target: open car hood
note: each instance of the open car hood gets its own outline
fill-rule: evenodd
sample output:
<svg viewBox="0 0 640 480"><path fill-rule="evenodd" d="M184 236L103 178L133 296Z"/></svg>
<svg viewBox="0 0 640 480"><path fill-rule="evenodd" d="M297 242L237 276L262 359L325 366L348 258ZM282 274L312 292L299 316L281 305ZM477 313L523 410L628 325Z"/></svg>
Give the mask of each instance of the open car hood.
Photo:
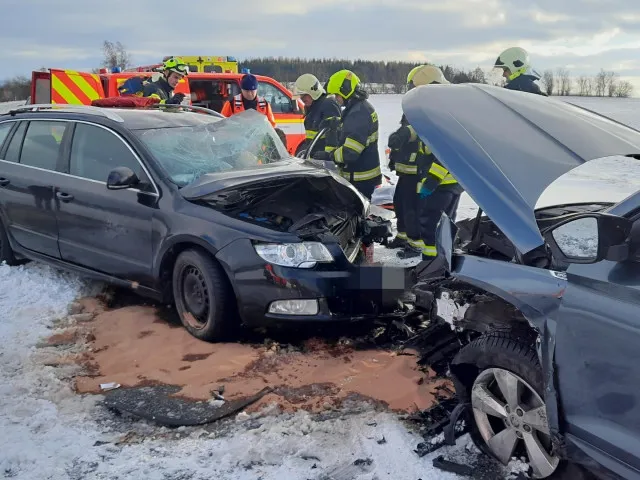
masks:
<svg viewBox="0 0 640 480"><path fill-rule="evenodd" d="M365 203L366 199L346 180L324 168L320 168L312 163L294 158L264 165L253 169L233 170L202 175L198 180L180 189L181 196L188 200L193 200L217 193L241 187L270 181L290 178L313 177L317 178L332 177L337 182L353 191Z"/></svg>
<svg viewBox="0 0 640 480"><path fill-rule="evenodd" d="M458 85L433 85L414 88L404 96L402 107L407 119L438 159L455 177L465 190L511 241L523 255L544 243L534 216L535 203L547 187L565 173L590 160L616 155L632 156L640 155L640 132L611 119L561 101L542 96L479 84L462 84Z"/></svg>

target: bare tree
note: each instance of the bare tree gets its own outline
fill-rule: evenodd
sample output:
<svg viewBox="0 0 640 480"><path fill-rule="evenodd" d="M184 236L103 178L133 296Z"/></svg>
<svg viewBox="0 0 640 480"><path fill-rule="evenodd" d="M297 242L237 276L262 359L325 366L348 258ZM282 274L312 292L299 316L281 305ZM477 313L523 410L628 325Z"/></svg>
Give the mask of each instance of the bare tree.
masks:
<svg viewBox="0 0 640 480"><path fill-rule="evenodd" d="M557 69L558 91L558 95L568 96L571 92L571 79L569 71L566 68L562 67Z"/></svg>
<svg viewBox="0 0 640 480"><path fill-rule="evenodd" d="M605 96L607 88L608 77L607 73L602 68L599 73L595 77L594 82L595 96L601 97Z"/></svg>
<svg viewBox="0 0 640 480"><path fill-rule="evenodd" d="M552 70L544 70L542 77L542 82L544 86L545 93L550 96L553 95L555 88L555 81L554 74Z"/></svg>
<svg viewBox="0 0 640 480"><path fill-rule="evenodd" d="M127 52L125 47L119 42L112 42L105 40L103 44L103 53L104 55L103 66L111 70L114 68L119 67L123 70L131 67L132 65L131 55Z"/></svg>
<svg viewBox="0 0 640 480"><path fill-rule="evenodd" d="M617 76L615 72L606 72L606 92L609 97L613 97L615 94L617 86Z"/></svg>
<svg viewBox="0 0 640 480"><path fill-rule="evenodd" d="M618 81L616 87L615 96L623 98L629 98L633 92L633 85L628 81Z"/></svg>
<svg viewBox="0 0 640 480"><path fill-rule="evenodd" d="M585 85L585 95L587 96L591 96L594 89L595 83L595 79L593 78L587 77Z"/></svg>
<svg viewBox="0 0 640 480"><path fill-rule="evenodd" d="M578 94L578 95L582 96L586 96L587 94L587 86L589 81L588 77L584 75L580 75L577 79L576 84L577 82Z"/></svg>

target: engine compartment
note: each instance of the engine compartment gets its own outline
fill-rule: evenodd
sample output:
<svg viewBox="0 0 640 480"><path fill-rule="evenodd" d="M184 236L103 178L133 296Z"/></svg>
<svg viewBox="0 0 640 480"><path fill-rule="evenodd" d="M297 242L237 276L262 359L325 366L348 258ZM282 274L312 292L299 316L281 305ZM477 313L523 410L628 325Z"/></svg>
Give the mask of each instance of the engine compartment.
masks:
<svg viewBox="0 0 640 480"><path fill-rule="evenodd" d="M453 246L466 254L510 262L516 256L516 250L511 242L493 222L485 214L457 222L458 232ZM587 203L567 204L545 207L535 210L535 216L539 229L544 230L552 227L567 216L583 213L599 212L612 205L612 203L598 202ZM534 266L542 266L538 264Z"/></svg>

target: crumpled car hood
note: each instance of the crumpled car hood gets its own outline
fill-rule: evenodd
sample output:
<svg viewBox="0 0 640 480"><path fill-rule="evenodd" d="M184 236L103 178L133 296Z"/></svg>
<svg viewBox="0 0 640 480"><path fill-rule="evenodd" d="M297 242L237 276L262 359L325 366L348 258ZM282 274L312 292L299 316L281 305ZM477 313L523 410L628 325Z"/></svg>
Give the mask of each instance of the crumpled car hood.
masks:
<svg viewBox="0 0 640 480"><path fill-rule="evenodd" d="M405 95L402 104L404 114L419 136L430 148L439 160L455 177L465 190L511 241L523 255L544 243L535 220L534 211L537 200L547 187L565 173L590 160L616 155L634 156L640 154L640 132L608 118L561 101L546 97L480 84L462 84L458 85L431 85L414 88Z"/></svg>

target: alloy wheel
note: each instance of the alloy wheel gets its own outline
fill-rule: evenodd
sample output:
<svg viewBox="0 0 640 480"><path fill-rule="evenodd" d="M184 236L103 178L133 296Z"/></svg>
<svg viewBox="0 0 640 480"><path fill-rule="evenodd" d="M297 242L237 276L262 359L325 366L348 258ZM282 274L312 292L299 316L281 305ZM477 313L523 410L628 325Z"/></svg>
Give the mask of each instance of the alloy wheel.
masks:
<svg viewBox="0 0 640 480"><path fill-rule="evenodd" d="M182 276L181 290L183 302L187 315L185 315L187 321L193 328L201 328L206 325L209 312L209 301L208 288L203 274L194 266L189 266L184 269Z"/></svg>
<svg viewBox="0 0 640 480"><path fill-rule="evenodd" d="M505 466L516 452L522 451L533 471L533 478L546 478L555 472L559 464L559 458L551 453L551 439L544 401L532 387L519 376L507 370L499 368L491 368L481 372L473 384L471 398L474 417L480 434L489 449Z"/></svg>

